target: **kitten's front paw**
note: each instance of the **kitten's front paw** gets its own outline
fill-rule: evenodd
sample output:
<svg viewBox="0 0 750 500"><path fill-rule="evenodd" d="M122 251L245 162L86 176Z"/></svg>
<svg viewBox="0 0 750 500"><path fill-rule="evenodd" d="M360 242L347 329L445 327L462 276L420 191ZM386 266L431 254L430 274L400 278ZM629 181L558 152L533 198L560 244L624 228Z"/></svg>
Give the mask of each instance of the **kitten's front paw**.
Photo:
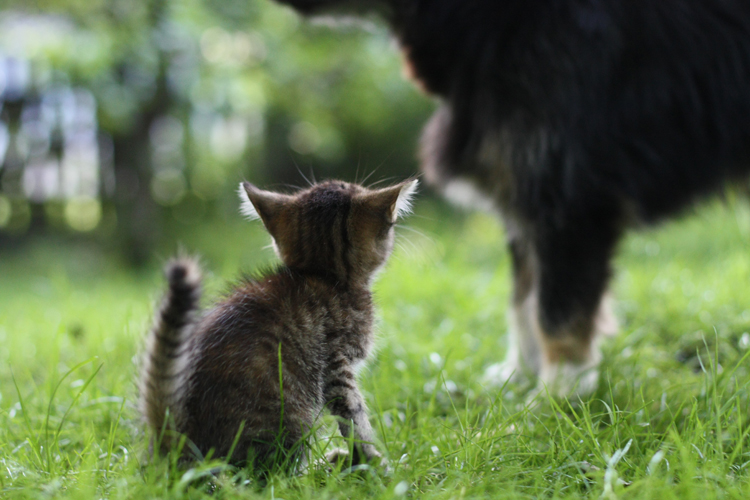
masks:
<svg viewBox="0 0 750 500"><path fill-rule="evenodd" d="M348 467L352 465L351 460L351 456L348 450L339 448L329 451L325 456L326 460L333 466L343 468Z"/></svg>
<svg viewBox="0 0 750 500"><path fill-rule="evenodd" d="M347 449L335 449L326 454L326 460L335 468L346 469L358 465L363 465L353 461L351 455ZM376 451L370 452L367 460L367 464L378 468L386 474L390 472L389 461Z"/></svg>

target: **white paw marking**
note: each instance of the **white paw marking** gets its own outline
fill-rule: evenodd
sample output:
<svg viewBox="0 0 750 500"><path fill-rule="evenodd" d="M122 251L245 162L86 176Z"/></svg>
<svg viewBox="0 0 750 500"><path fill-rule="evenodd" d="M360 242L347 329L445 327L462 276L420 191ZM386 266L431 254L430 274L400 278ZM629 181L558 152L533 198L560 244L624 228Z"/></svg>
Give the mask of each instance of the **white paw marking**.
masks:
<svg viewBox="0 0 750 500"><path fill-rule="evenodd" d="M598 385L599 373L597 368L602 357L597 349L591 359L583 363L573 363L568 361L552 363L545 363L540 372L538 384L535 393L549 393L552 397L575 399L590 396L596 389Z"/></svg>

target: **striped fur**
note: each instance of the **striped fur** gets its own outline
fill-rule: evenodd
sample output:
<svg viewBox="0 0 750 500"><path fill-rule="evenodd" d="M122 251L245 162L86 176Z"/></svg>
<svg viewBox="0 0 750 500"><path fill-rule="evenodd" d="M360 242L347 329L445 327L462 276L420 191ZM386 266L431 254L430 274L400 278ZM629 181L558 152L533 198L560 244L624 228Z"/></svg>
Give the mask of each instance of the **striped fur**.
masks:
<svg viewBox="0 0 750 500"><path fill-rule="evenodd" d="M375 191L340 181L329 181L292 195L274 194L244 182L240 191L243 213L260 219L271 235L283 264L270 274L241 280L230 293L193 323L192 318L199 286L182 286L175 265L169 267L170 288L152 334L143 385L143 410L149 425L156 434L165 426L164 415L170 409L170 429L187 437L195 456L225 457L239 465L249 461L263 468L280 463L295 464L304 458L304 441L324 407L339 417L341 434L355 439L350 458L354 464L379 459L363 396L357 387L356 368L366 360L373 343L373 303L369 288L374 274L384 264L393 247L395 218L404 213L416 187L416 180ZM165 439L162 451L173 445L173 440ZM184 276L198 275L185 268Z"/></svg>
<svg viewBox="0 0 750 500"><path fill-rule="evenodd" d="M175 421L181 415L180 398L188 373L188 360L186 344L189 339L197 311L201 293L201 279L199 267L195 261L185 258L170 261L166 268L166 275L169 286L168 291L158 312L148 340L141 381L141 408L148 425L159 433L163 430L169 430L175 425L166 425L165 418L169 409ZM169 433L165 433L160 440L164 449L170 446Z"/></svg>

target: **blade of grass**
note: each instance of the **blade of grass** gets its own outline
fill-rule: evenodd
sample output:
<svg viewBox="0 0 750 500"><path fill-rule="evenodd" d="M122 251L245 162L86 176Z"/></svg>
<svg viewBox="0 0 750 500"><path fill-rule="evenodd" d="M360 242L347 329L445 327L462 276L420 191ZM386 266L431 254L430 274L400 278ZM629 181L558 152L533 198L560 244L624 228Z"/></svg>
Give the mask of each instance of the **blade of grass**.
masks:
<svg viewBox="0 0 750 500"><path fill-rule="evenodd" d="M12 368L11 369L11 376L20 404L24 422L25 423L28 435L27 440L31 448L33 454L38 462L38 467L42 470L44 461L39 452L39 444L31 425L28 412L19 387Z"/></svg>
<svg viewBox="0 0 750 500"><path fill-rule="evenodd" d="M45 417L44 431L45 451L47 462L47 472L51 474L52 472L51 468L52 464L51 448L49 441L49 421L55 396L59 388L65 379L70 375L83 366L97 359L95 356L85 361L79 363L69 370L62 376L53 389L49 399L46 416ZM55 436L56 441L57 436Z"/></svg>

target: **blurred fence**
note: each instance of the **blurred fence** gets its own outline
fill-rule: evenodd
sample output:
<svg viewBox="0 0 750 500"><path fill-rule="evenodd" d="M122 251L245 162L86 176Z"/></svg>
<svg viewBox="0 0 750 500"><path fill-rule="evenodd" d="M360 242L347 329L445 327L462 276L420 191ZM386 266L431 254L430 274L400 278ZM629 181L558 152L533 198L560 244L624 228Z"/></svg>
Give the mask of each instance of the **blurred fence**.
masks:
<svg viewBox="0 0 750 500"><path fill-rule="evenodd" d="M374 24L330 28L300 21L290 10L265 1L163 0L91 3L61 0L44 2L45 11L29 11L23 1L11 2L0 14L0 244L38 230L90 235L115 243L136 260L145 259L165 228L193 225L235 209L233 188L242 177L266 184L303 182L298 169L325 177L355 178L355 171L370 172L382 163L376 179L391 175L402 177L414 173L414 143L431 104L400 78L398 56L385 30Z"/></svg>

